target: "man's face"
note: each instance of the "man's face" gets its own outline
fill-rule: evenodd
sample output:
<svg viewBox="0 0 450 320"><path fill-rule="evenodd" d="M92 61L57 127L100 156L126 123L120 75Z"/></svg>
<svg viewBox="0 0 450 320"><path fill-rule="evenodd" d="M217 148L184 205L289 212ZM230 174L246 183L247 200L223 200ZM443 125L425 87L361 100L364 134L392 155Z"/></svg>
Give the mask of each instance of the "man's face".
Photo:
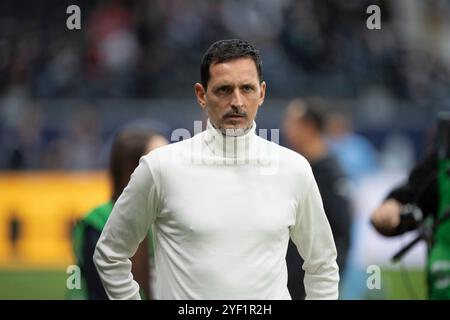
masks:
<svg viewBox="0 0 450 320"><path fill-rule="evenodd" d="M307 123L301 119L302 113L301 111L293 109L288 109L285 113L283 119L283 133L287 143L292 147L299 149L296 151L301 151L308 143L311 137L312 132L311 126Z"/></svg>
<svg viewBox="0 0 450 320"><path fill-rule="evenodd" d="M210 65L210 77L206 91L200 82L195 84L195 90L198 101L201 107L206 109L209 117L213 125L224 132L228 129L246 129L251 127L257 113L259 106L261 106L264 100L266 85L264 81L260 83L255 63L251 58L240 58L220 63Z"/></svg>

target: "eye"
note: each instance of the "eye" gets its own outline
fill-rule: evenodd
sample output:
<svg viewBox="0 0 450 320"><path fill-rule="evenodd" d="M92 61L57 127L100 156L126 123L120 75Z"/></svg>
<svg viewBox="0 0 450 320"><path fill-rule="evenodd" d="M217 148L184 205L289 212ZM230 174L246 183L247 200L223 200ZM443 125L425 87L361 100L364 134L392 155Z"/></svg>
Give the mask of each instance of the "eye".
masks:
<svg viewBox="0 0 450 320"><path fill-rule="evenodd" d="M214 91L218 94L227 94L231 92L231 88L228 86L223 86L218 88Z"/></svg>
<svg viewBox="0 0 450 320"><path fill-rule="evenodd" d="M249 85L244 85L242 88L243 92L244 92L248 93L253 91L254 90L253 86Z"/></svg>

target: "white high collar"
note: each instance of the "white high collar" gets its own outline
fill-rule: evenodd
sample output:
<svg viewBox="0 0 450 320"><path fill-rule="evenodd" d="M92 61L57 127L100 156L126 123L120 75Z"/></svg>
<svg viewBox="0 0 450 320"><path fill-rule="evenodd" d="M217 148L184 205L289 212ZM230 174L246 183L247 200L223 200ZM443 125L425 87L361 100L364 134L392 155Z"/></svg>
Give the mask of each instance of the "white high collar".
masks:
<svg viewBox="0 0 450 320"><path fill-rule="evenodd" d="M210 120L208 118L206 130L204 136L204 142L212 152L216 155L220 157L237 159L240 158L244 158L249 156L249 151L253 142L256 137L256 124L254 120L252 126L243 135L235 136L227 136L223 134L221 130L214 128Z"/></svg>

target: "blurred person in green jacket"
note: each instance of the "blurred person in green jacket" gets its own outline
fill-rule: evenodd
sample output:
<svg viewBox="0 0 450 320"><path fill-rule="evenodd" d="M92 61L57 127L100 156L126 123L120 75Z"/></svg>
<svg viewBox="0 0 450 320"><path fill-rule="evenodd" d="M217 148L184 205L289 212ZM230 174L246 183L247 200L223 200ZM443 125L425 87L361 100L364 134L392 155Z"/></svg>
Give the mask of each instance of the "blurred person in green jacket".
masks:
<svg viewBox="0 0 450 320"><path fill-rule="evenodd" d="M370 220L374 228L381 234L388 237L397 236L415 230L419 233L416 237L392 258L394 262L399 260L417 243L421 240L426 240L428 250L426 268L428 291L428 298L434 300L441 299L450 300L450 294L450 113L441 113L439 117L437 135L433 138L430 149L425 156L411 171L406 181L389 192L383 201L373 212Z"/></svg>

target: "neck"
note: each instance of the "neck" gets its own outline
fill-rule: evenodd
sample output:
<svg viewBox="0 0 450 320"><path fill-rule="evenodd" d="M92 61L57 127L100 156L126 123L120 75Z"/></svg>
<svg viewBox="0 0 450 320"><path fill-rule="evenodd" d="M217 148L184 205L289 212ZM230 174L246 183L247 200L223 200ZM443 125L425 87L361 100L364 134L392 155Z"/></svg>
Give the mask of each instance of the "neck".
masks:
<svg viewBox="0 0 450 320"><path fill-rule="evenodd" d="M205 142L209 149L210 149L217 155L227 158L241 158L247 156L251 144L255 137L256 123L253 121L251 128L241 129L217 129L208 118L206 133L205 131Z"/></svg>

